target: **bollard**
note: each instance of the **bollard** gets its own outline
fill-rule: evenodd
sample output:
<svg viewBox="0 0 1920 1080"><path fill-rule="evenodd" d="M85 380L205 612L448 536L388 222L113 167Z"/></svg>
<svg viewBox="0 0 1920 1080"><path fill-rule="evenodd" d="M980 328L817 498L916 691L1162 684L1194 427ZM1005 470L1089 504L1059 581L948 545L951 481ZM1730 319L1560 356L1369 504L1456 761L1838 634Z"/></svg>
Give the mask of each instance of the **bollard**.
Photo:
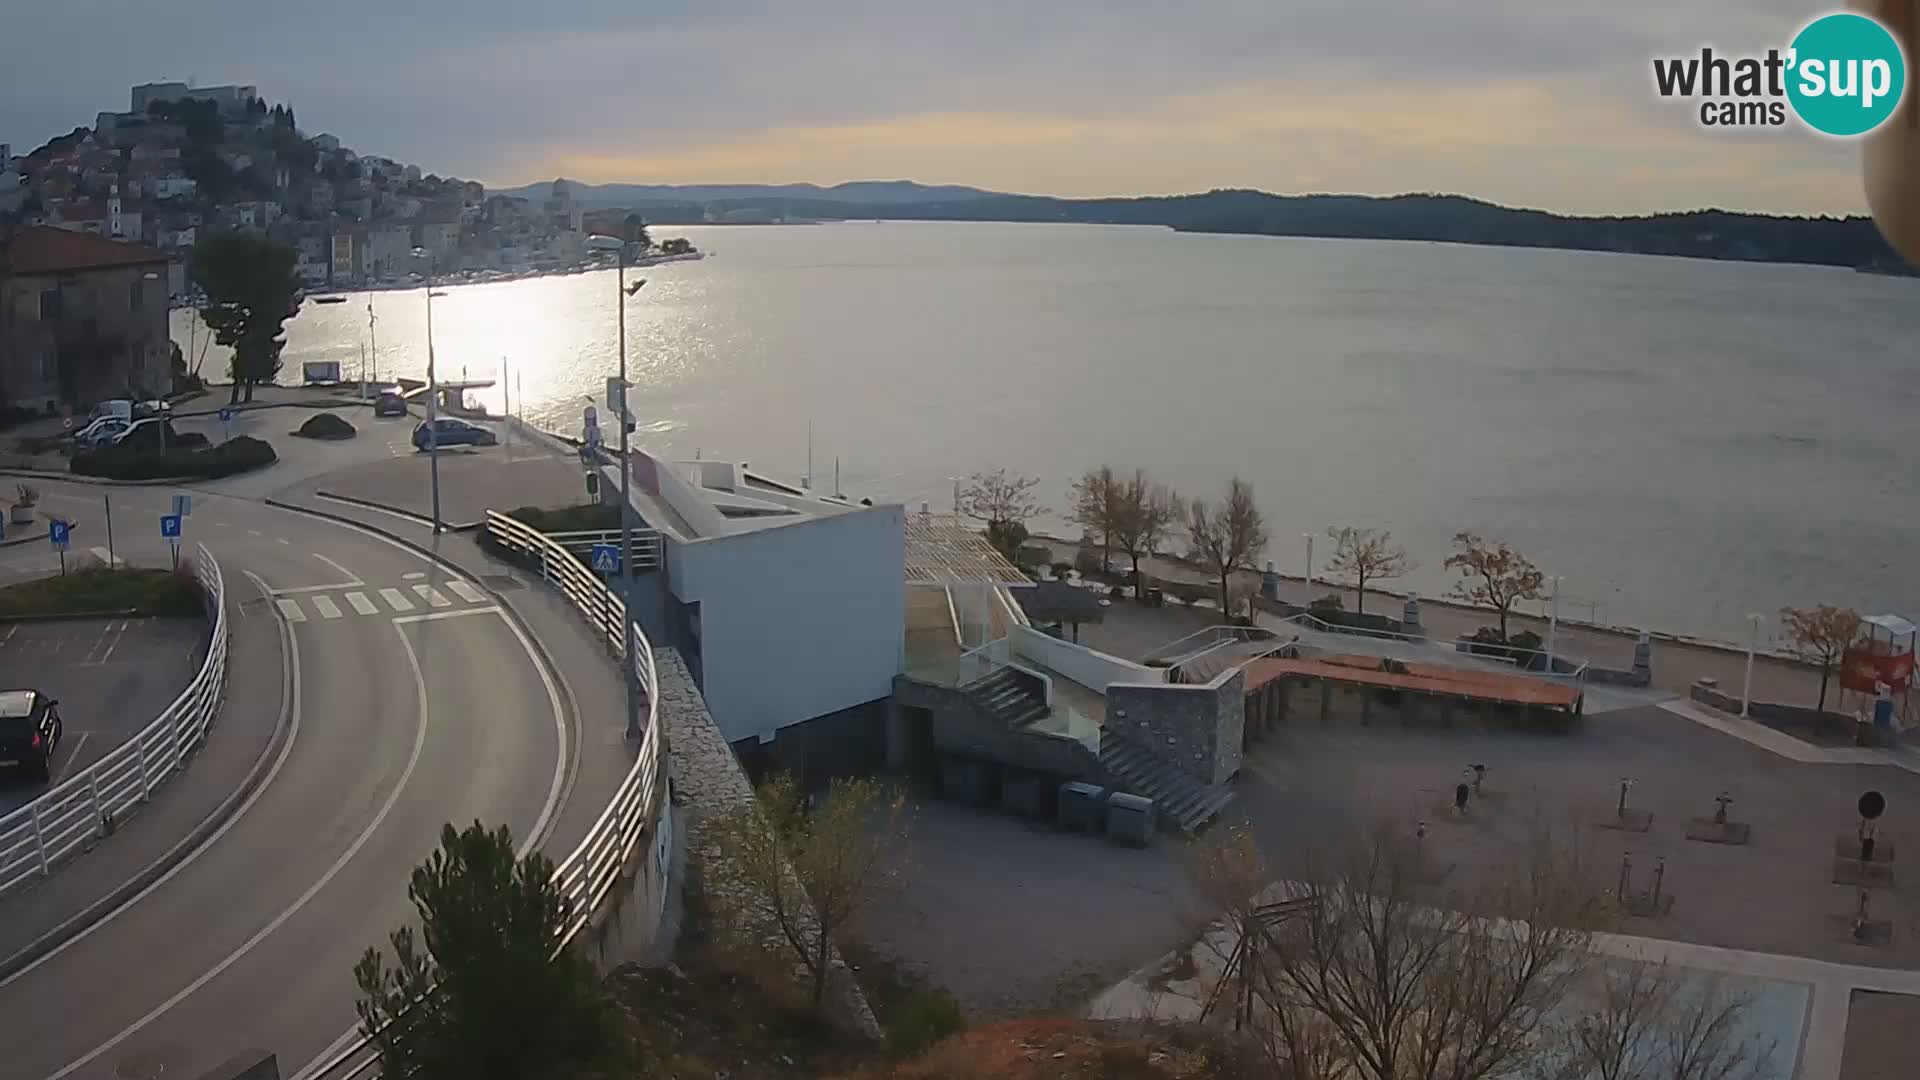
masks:
<svg viewBox="0 0 1920 1080"><path fill-rule="evenodd" d="M1620 781L1619 795L1616 812L1619 818L1625 819L1627 813L1627 803L1628 793L1634 782L1632 779L1623 777Z"/></svg>
<svg viewBox="0 0 1920 1080"><path fill-rule="evenodd" d="M1728 807L1733 800L1728 793L1723 792L1714 799L1719 806L1712 821L1717 825L1725 826L1728 822Z"/></svg>

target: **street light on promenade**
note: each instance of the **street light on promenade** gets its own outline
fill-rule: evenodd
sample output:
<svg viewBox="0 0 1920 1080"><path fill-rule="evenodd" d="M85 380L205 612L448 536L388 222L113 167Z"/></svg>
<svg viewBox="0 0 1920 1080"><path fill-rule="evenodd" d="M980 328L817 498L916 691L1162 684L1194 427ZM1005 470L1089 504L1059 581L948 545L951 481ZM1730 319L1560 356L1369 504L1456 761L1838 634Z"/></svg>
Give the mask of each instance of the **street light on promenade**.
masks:
<svg viewBox="0 0 1920 1080"><path fill-rule="evenodd" d="M630 483L629 442L631 423L627 400L629 385L627 375L625 301L647 283L645 279L638 279L630 289L624 279L629 242L626 238L597 234L588 237L587 246L592 250L617 252L617 288L619 369L617 381L618 401L608 400L609 407L614 409L620 426L621 566L621 595L623 610L623 650L627 716L626 735L631 741L641 738L638 680L634 659L635 640L633 631L634 609L632 604L634 569Z"/></svg>
<svg viewBox="0 0 1920 1080"><path fill-rule="evenodd" d="M1755 653L1763 615L1751 612L1747 617L1750 624L1749 640L1747 644L1742 699L1741 718L1748 718L1750 712L1751 690Z"/></svg>
<svg viewBox="0 0 1920 1080"><path fill-rule="evenodd" d="M1311 608L1312 604L1311 592L1313 575L1313 550L1314 534L1310 532L1301 533L1306 542L1306 571L1303 580L1303 590L1302 609Z"/></svg>
<svg viewBox="0 0 1920 1080"><path fill-rule="evenodd" d="M415 247L411 253L416 259L426 259L428 270L425 276L426 294L426 329L428 349L428 366L427 370L428 394L426 417L430 463L432 518L432 531L436 536L442 532L441 510L437 450L437 386L432 316L433 281L435 264L430 252L423 247Z"/></svg>

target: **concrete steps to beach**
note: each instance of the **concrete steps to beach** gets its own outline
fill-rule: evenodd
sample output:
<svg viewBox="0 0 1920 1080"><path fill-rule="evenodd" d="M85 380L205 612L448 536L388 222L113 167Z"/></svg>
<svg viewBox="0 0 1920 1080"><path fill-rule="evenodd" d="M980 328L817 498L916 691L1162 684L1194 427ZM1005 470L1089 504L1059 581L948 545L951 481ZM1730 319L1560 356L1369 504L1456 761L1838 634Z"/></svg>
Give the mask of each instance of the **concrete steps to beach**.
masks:
<svg viewBox="0 0 1920 1080"><path fill-rule="evenodd" d="M1101 765L1121 789L1153 799L1159 815L1189 833L1197 831L1217 816L1233 797L1232 791L1224 786L1207 785L1181 771L1139 744L1109 731L1102 733L1099 755Z"/></svg>

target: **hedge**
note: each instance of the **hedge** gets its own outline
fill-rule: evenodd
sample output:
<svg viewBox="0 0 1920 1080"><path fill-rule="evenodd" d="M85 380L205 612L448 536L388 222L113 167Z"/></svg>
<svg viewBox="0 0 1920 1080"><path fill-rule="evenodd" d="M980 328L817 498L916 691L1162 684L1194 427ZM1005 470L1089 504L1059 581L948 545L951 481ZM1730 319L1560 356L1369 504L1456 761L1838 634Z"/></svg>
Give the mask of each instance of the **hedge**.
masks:
<svg viewBox="0 0 1920 1080"><path fill-rule="evenodd" d="M72 459L71 470L77 474L127 481L181 478L219 478L266 466L277 461L277 455L269 443L249 436L240 436L219 445L206 449L170 448L164 453L139 448L116 445L81 452Z"/></svg>
<svg viewBox="0 0 1920 1080"><path fill-rule="evenodd" d="M129 610L140 615L176 616L201 614L202 594L184 565L180 571L96 567L32 580L0 588L0 616L52 615Z"/></svg>

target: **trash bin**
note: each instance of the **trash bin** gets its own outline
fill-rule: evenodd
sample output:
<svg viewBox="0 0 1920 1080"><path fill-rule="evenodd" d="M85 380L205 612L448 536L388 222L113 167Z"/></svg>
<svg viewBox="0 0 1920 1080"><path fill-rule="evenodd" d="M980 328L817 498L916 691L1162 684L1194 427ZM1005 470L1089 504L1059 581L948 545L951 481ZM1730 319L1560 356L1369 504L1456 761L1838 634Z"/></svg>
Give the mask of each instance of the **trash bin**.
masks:
<svg viewBox="0 0 1920 1080"><path fill-rule="evenodd" d="M1076 832L1096 834L1103 829L1105 814L1105 790L1098 785L1082 782L1069 782L1061 785L1058 794L1058 810L1059 822L1063 827Z"/></svg>
<svg viewBox="0 0 1920 1080"><path fill-rule="evenodd" d="M1164 591L1158 586L1146 588L1141 594L1143 600L1147 606L1156 608L1164 606Z"/></svg>
<svg viewBox="0 0 1920 1080"><path fill-rule="evenodd" d="M1146 847L1154 830L1155 810L1153 800L1144 797L1123 793L1115 793L1108 797L1106 806L1107 832L1110 839L1117 843L1138 847Z"/></svg>

